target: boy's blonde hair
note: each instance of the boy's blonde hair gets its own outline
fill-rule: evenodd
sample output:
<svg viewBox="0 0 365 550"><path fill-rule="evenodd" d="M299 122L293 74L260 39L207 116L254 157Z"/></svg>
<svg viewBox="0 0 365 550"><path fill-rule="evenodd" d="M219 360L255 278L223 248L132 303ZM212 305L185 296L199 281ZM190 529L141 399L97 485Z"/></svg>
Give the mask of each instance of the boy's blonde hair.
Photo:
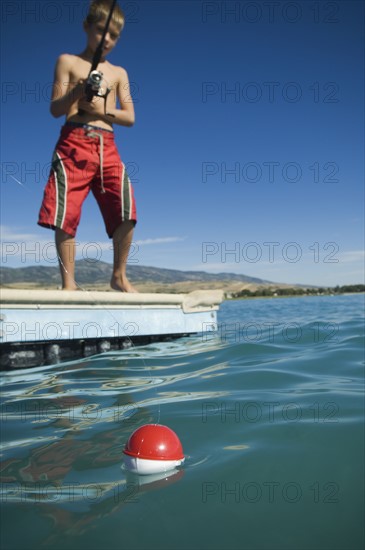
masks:
<svg viewBox="0 0 365 550"><path fill-rule="evenodd" d="M107 19L112 5L112 0L92 0L90 5L88 14L85 20L86 25L91 25L99 22L99 21ZM119 31L123 29L125 22L125 16L121 8L116 4L113 11L111 22L118 27Z"/></svg>

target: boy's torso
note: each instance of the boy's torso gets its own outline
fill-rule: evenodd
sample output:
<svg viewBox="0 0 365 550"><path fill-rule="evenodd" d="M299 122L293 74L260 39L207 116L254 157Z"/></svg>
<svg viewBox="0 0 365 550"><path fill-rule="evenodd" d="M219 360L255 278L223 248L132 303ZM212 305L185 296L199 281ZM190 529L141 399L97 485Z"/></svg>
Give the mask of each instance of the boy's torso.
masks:
<svg viewBox="0 0 365 550"><path fill-rule="evenodd" d="M118 88L118 83L121 68L106 62L99 63L97 70L103 74L102 89L101 93L107 93L106 101L106 112L116 107ZM75 55L69 55L70 67L69 80L70 84L78 82L81 79L87 79L91 67L90 62L83 59L79 56ZM86 124L90 124L108 129L111 129L111 125L99 118L96 119L94 115L85 112L81 117L78 113L78 109L77 104L74 104L67 115L67 121L82 122ZM104 110L104 103L105 99L102 97L96 97L92 100L101 102ZM108 88L110 90L107 94Z"/></svg>

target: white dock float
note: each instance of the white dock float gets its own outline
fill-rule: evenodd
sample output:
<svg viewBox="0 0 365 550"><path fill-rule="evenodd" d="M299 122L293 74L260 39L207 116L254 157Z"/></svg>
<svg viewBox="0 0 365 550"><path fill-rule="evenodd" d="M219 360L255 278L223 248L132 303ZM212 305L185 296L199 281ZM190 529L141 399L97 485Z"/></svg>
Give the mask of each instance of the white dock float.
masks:
<svg viewBox="0 0 365 550"><path fill-rule="evenodd" d="M127 347L178 338L184 336L215 330L219 305L223 300L223 290L207 290L195 291L187 294L127 293L92 291L33 290L2 289L0 291L1 310L0 317L0 332L1 370L30 367L56 363Z"/></svg>

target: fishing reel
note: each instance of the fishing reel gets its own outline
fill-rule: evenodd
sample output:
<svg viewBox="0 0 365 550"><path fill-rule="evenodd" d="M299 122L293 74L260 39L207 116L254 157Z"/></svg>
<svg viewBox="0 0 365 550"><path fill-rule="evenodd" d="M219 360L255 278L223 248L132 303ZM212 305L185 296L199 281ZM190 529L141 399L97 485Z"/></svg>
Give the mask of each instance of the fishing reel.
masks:
<svg viewBox="0 0 365 550"><path fill-rule="evenodd" d="M92 101L94 96L103 97L107 95L103 87L102 88L103 75L100 71L94 70L90 72L87 80L85 88L85 94L88 102Z"/></svg>
<svg viewBox="0 0 365 550"><path fill-rule="evenodd" d="M103 73L96 70L92 70L89 74L85 87L85 95L88 102L91 102L94 96L96 96L104 99L104 111L107 115L106 108L106 101L107 97L111 90L110 88L106 88L102 87L103 77ZM78 114L81 116L85 114L84 110L79 109Z"/></svg>

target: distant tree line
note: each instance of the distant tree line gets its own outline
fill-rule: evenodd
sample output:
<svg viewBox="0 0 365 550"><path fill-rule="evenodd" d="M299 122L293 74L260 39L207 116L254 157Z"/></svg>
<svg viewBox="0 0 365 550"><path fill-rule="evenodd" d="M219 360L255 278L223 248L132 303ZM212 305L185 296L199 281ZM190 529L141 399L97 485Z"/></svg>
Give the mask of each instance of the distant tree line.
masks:
<svg viewBox="0 0 365 550"><path fill-rule="evenodd" d="M253 291L247 289L243 289L238 292L232 293L231 298L238 298L261 297L295 296L314 295L333 295L349 293L356 293L365 292L365 285L361 284L355 285L347 285L332 287L287 287L283 288L269 287L263 287Z"/></svg>

